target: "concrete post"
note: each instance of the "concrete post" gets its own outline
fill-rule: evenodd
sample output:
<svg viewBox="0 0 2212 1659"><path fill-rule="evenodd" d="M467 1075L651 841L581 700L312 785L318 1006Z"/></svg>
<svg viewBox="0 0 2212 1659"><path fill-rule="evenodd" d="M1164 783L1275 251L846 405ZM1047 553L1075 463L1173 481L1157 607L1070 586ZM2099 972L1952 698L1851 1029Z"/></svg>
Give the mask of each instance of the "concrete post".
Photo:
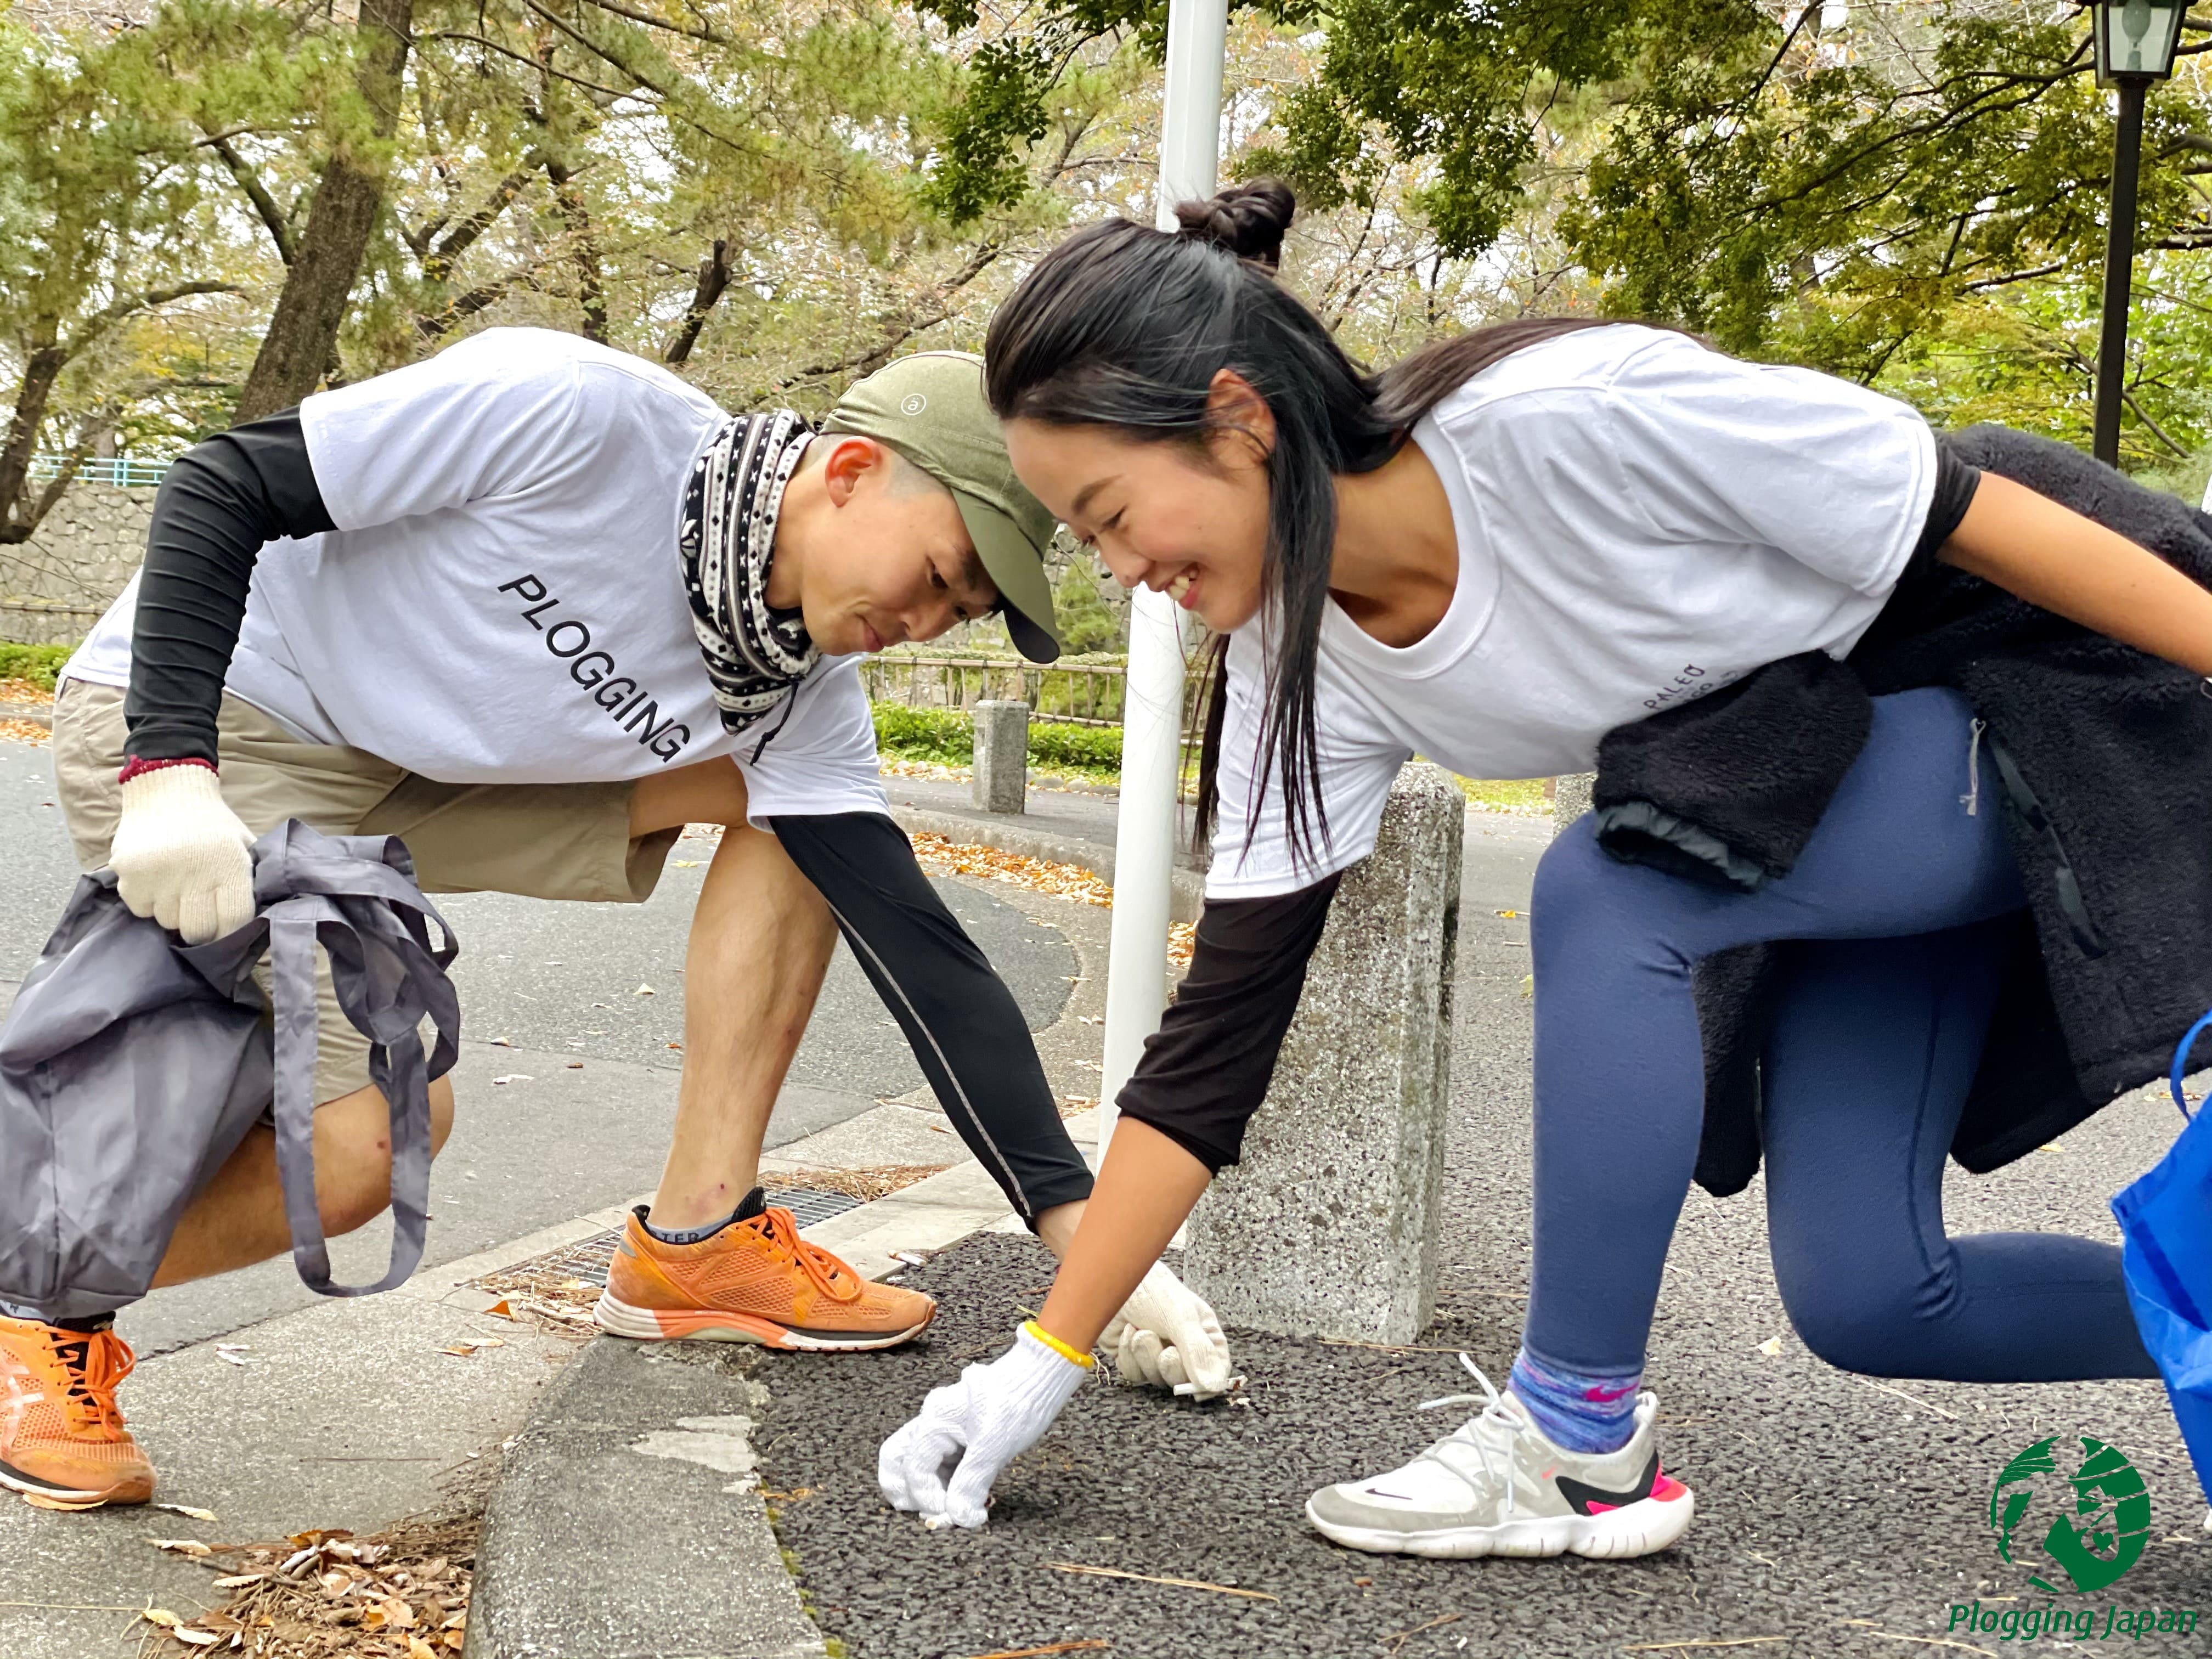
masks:
<svg viewBox="0 0 2212 1659"><path fill-rule="evenodd" d="M972 708L974 733L973 798L975 806L994 813L1023 814L1025 805L1029 706L1018 701L981 700Z"/></svg>
<svg viewBox="0 0 2212 1659"><path fill-rule="evenodd" d="M1554 837L1592 808L1592 793L1595 779L1595 773L1559 776L1555 782L1554 809Z"/></svg>
<svg viewBox="0 0 2212 1659"><path fill-rule="evenodd" d="M1446 772L1425 762L1405 767L1390 792L1374 854L1346 874L1339 890L1263 1107L1248 1129L1240 1164L1224 1171L1191 1217L1183 1266L1188 1282L1210 1299L1226 1323L1283 1334L1400 1343L1411 1341L1434 1316L1465 799Z"/></svg>

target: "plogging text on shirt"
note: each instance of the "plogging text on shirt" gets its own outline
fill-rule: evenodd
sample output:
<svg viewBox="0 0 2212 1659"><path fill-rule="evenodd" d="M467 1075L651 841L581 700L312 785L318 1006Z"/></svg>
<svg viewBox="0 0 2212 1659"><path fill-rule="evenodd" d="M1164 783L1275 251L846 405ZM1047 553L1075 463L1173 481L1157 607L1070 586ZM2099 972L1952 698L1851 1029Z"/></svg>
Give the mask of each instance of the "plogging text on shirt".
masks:
<svg viewBox="0 0 2212 1659"><path fill-rule="evenodd" d="M515 594L527 606L518 614L543 636L548 652L567 662L568 677L626 731L635 732L639 744L665 763L676 757L692 736L687 726L673 718L661 720L657 700L630 677L618 673L615 659L606 650L592 647L590 627L574 618L540 620L562 603L537 575L526 574L498 586L497 592Z"/></svg>

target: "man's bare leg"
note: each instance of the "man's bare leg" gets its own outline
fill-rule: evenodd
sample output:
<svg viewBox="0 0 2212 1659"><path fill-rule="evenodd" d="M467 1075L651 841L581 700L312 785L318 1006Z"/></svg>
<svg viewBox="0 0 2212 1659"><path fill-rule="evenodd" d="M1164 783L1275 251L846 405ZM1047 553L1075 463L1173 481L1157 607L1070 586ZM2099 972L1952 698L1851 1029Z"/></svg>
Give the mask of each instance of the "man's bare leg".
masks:
<svg viewBox="0 0 2212 1659"><path fill-rule="evenodd" d="M177 1284L241 1267L286 1253L292 1244L276 1164L274 1130L257 1125L181 1217L154 1281L155 1287ZM325 1103L315 1110L313 1141L317 1201L325 1231L332 1237L356 1230L389 1206L391 1154L388 1107L373 1085ZM452 1130L455 1106L450 1079L441 1078L429 1085L433 1154L441 1149Z"/></svg>
<svg viewBox="0 0 2212 1659"><path fill-rule="evenodd" d="M836 935L830 908L772 835L746 827L744 775L726 759L641 781L632 799L632 834L640 836L690 823L721 823L725 831L694 911L686 952L684 1065L671 1149L650 1214L656 1226L671 1230L702 1227L729 1217L757 1182L762 1147L774 1105L820 992Z"/></svg>
<svg viewBox="0 0 2212 1659"><path fill-rule="evenodd" d="M692 822L728 826L695 911L686 959L685 1061L671 1152L650 1212L656 1225L671 1231L706 1225L728 1216L757 1182L759 1160L772 1109L818 996L836 934L828 905L771 835L745 828L744 778L733 763L710 762L641 782L632 802L632 835L641 836ZM1080 1200L1043 1212L1037 1219L1037 1236L1063 1257L1085 1211Z"/></svg>

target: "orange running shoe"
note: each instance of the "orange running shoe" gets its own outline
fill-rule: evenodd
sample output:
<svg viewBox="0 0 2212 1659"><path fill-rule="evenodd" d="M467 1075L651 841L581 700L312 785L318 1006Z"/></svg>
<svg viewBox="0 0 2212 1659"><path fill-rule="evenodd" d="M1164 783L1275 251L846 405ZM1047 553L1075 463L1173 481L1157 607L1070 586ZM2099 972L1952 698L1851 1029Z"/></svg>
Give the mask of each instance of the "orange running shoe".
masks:
<svg viewBox="0 0 2212 1659"><path fill-rule="evenodd" d="M696 1244L672 1244L653 1237L642 1224L647 1210L641 1206L629 1217L595 1316L600 1328L610 1334L642 1340L702 1340L752 1343L783 1350L837 1351L886 1348L909 1340L928 1325L936 1311L933 1299L915 1291L866 1280L830 1253L802 1239L792 1212L771 1206L762 1215L732 1223Z"/></svg>
<svg viewBox="0 0 2212 1659"><path fill-rule="evenodd" d="M115 1389L136 1364L131 1349L108 1328L89 1333L0 1317L0 1486L73 1508L148 1503L155 1483L152 1466L127 1430L115 1401Z"/></svg>

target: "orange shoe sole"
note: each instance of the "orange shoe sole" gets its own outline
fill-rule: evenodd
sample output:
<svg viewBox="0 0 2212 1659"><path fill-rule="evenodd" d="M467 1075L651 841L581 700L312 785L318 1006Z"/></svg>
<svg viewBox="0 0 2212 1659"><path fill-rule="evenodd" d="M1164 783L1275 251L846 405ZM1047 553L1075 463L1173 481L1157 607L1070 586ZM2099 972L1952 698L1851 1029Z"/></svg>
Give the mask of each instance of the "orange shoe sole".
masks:
<svg viewBox="0 0 2212 1659"><path fill-rule="evenodd" d="M610 1291L603 1293L595 1309L596 1322L607 1334L640 1340L716 1340L757 1345L777 1350L798 1352L840 1352L878 1350L899 1346L916 1337L934 1319L934 1304L918 1323L892 1333L812 1331L758 1316L726 1310L662 1310L638 1308L618 1299Z"/></svg>

